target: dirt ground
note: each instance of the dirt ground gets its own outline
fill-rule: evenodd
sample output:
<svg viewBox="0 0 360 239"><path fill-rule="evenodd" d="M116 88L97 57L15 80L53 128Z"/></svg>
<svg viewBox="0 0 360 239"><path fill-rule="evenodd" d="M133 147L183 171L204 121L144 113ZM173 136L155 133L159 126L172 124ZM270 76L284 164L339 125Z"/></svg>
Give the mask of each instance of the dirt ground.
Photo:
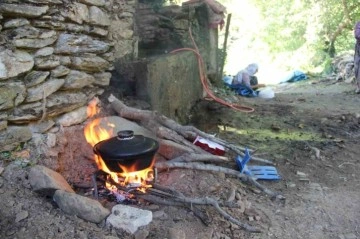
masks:
<svg viewBox="0 0 360 239"><path fill-rule="evenodd" d="M275 99L243 98L228 92L227 97L255 108L255 112L247 114L234 111L211 101L203 101L198 104L190 117L194 125L200 129L233 143L255 149L254 155L273 161L282 179L278 181L260 181L272 190L280 193L287 199L273 201L264 194L233 177L222 174L179 169L159 173L159 183L172 187L190 197L202 197L206 196L226 200L233 189L237 192L236 200L246 204L249 210L233 209L225 209L236 218L260 229L262 233L248 233L223 218L211 207L202 207L213 221L206 227L191 211L183 208L142 203L139 207L153 211L154 219L147 227L141 228L135 236L129 235L124 232L107 228L104 223L97 225L64 213L48 198L42 197L32 192L27 177L28 168L34 163L43 164L63 174L72 186L82 193L79 185L88 183L94 168L91 148L84 145L83 126L77 126L64 129L59 135L63 139L58 143L67 146L62 149L55 148L52 157L34 159L35 149L29 144L19 153L25 150L30 153L30 157L1 154L0 167L4 169L0 174L0 238L7 238L186 238L257 238L351 239L360 238L360 190L359 161L360 149L359 145L360 133L360 95L354 94L352 85L341 82L335 84L331 81L307 80L307 81L272 87L276 92ZM228 167L235 167L235 163L229 163ZM109 208L113 203L104 203ZM250 162L259 166L260 162Z"/></svg>

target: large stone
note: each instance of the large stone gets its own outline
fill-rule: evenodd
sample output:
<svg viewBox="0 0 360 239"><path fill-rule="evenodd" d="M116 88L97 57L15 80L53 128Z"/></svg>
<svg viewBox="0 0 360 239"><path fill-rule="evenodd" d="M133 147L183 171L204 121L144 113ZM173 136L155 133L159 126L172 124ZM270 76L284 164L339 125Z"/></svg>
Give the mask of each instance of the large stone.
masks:
<svg viewBox="0 0 360 239"><path fill-rule="evenodd" d="M44 47L46 48L39 49L39 50L35 52L34 56L37 57L42 57L52 55L54 52L54 48L52 47Z"/></svg>
<svg viewBox="0 0 360 239"><path fill-rule="evenodd" d="M66 214L75 215L87 221L95 223L99 223L105 219L110 213L108 209L103 207L98 201L72 193L60 190L57 190L54 195L53 198L61 210L62 209Z"/></svg>
<svg viewBox="0 0 360 239"><path fill-rule="evenodd" d="M71 193L75 193L74 191L64 178L63 176L56 172L48 168L41 165L36 165L31 168L29 174L29 178L30 184L33 190L36 192L43 194L47 196L53 196L56 190L61 190L66 191Z"/></svg>
<svg viewBox="0 0 360 239"><path fill-rule="evenodd" d="M39 4L63 4L65 3L61 0L26 0L29 2Z"/></svg>
<svg viewBox="0 0 360 239"><path fill-rule="evenodd" d="M134 54L133 53L133 41L131 40L120 40L116 42L114 46L114 55L116 59L120 59L125 56Z"/></svg>
<svg viewBox="0 0 360 239"><path fill-rule="evenodd" d="M25 85L21 82L13 82L5 85L0 86L0 110L9 109L14 107L18 105L23 102L26 96L26 90Z"/></svg>
<svg viewBox="0 0 360 239"><path fill-rule="evenodd" d="M19 19L13 19L6 22L5 21L4 28L4 29L11 28L15 28L20 27L25 25L29 25L30 23L27 19L21 18L17 18Z"/></svg>
<svg viewBox="0 0 360 239"><path fill-rule="evenodd" d="M63 126L66 127L82 123L87 119L87 106L83 106L78 109L75 110L60 116L57 120L57 122L58 124Z"/></svg>
<svg viewBox="0 0 360 239"><path fill-rule="evenodd" d="M13 112L8 117L8 121L15 124L23 124L31 122L29 121L39 120L41 117L43 113L43 103L39 101L37 102L26 104L22 104L15 108Z"/></svg>
<svg viewBox="0 0 360 239"><path fill-rule="evenodd" d="M107 72L101 72L103 73L98 73L94 74L94 76L95 80L94 85L105 86L109 86L111 77L112 76L111 73Z"/></svg>
<svg viewBox="0 0 360 239"><path fill-rule="evenodd" d="M66 28L66 24L62 22L47 21L37 20L33 20L32 23L32 25L36 27L49 29L58 30L65 30Z"/></svg>
<svg viewBox="0 0 360 239"><path fill-rule="evenodd" d="M40 134L44 133L50 129L55 125L55 122L52 120L46 120L48 121L34 122L30 123L29 126L32 133L40 133Z"/></svg>
<svg viewBox="0 0 360 239"><path fill-rule="evenodd" d="M84 25L82 25L70 23L67 23L66 26L66 31L68 32L81 33L90 31L90 27L87 25L82 24Z"/></svg>
<svg viewBox="0 0 360 239"><path fill-rule="evenodd" d="M108 35L109 31L99 27L93 27L91 28L90 28L88 32L90 35L94 35L104 37Z"/></svg>
<svg viewBox="0 0 360 239"><path fill-rule="evenodd" d="M60 57L53 55L46 57L36 57L35 60L35 68L41 70L49 70L53 69L57 67L61 64Z"/></svg>
<svg viewBox="0 0 360 239"><path fill-rule="evenodd" d="M65 82L65 80L63 79L49 79L49 80L40 85L28 89L28 95L26 99L26 102L32 102L40 100L47 97L62 87Z"/></svg>
<svg viewBox="0 0 360 239"><path fill-rule="evenodd" d="M66 90L75 89L82 89L83 87L92 85L95 81L95 77L84 72L72 70L67 76L66 75L64 86L63 84L62 89L68 89Z"/></svg>
<svg viewBox="0 0 360 239"><path fill-rule="evenodd" d="M108 69L110 66L109 62L108 62L102 58L97 56L93 56L95 57L72 57L71 60L71 64L72 68L79 70L80 70L93 73L96 72L101 72Z"/></svg>
<svg viewBox="0 0 360 239"><path fill-rule="evenodd" d="M42 48L48 46L52 44L57 40L57 36L52 36L52 37L41 39L18 39L13 41L13 43L16 47L21 48L26 48L35 49Z"/></svg>
<svg viewBox="0 0 360 239"><path fill-rule="evenodd" d="M2 3L0 6L0 12L5 16L25 17L31 18L40 16L44 14L48 11L49 7L47 6L37 6L25 4L8 4Z"/></svg>
<svg viewBox="0 0 360 239"><path fill-rule="evenodd" d="M137 231L139 227L148 225L152 220L152 212L147 210L139 209L137 208L118 204L120 205L116 205L112 208L112 212L111 215L107 218L106 223L111 226L118 229L122 229L132 234L133 234Z"/></svg>
<svg viewBox="0 0 360 239"><path fill-rule="evenodd" d="M76 23L81 24L84 22L89 22L89 11L87 5L80 3L75 2L68 7L66 12L62 12L63 16L67 18Z"/></svg>
<svg viewBox="0 0 360 239"><path fill-rule="evenodd" d="M57 67L51 71L51 77L56 78L68 75L70 73L70 69L64 66L61 65Z"/></svg>
<svg viewBox="0 0 360 239"><path fill-rule="evenodd" d="M68 34L64 33L59 36L59 40L57 42L55 52L61 54L94 53L103 53L108 51L110 47L109 44L99 40L96 40L89 36L85 35L80 35Z"/></svg>
<svg viewBox="0 0 360 239"><path fill-rule="evenodd" d="M89 94L81 92L70 92L62 91L60 92L56 92L48 97L47 100L46 105L47 109L47 113L49 117L53 117L65 113L72 111L81 107L87 104L88 100L93 97L91 94Z"/></svg>
<svg viewBox="0 0 360 239"><path fill-rule="evenodd" d="M13 52L13 51L7 49L0 52L0 80L2 80L14 77L26 72L30 71L33 68L34 64L34 60L32 56L28 53L24 51L17 51Z"/></svg>
<svg viewBox="0 0 360 239"><path fill-rule="evenodd" d="M13 150L21 144L26 142L32 138L32 134L28 126L8 126L6 130L0 131L0 152Z"/></svg>
<svg viewBox="0 0 360 239"><path fill-rule="evenodd" d="M39 29L29 25L23 25L25 26L18 27L14 29L8 30L6 32L7 34L11 34L12 38L11 38L12 40L23 39L36 39L40 36L42 31Z"/></svg>
<svg viewBox="0 0 360 239"><path fill-rule="evenodd" d="M8 119L8 114L5 112L0 112L0 132L5 129L7 128L8 124L7 117Z"/></svg>
<svg viewBox="0 0 360 239"><path fill-rule="evenodd" d="M80 0L80 2L88 5L100 6L100 7L105 5L106 1L105 3L105 0Z"/></svg>
<svg viewBox="0 0 360 239"><path fill-rule="evenodd" d="M104 26L108 26L112 23L111 22L108 15L99 8L95 6L91 6L89 9L89 11L90 23L94 25Z"/></svg>
<svg viewBox="0 0 360 239"><path fill-rule="evenodd" d="M45 81L49 75L51 73L47 71L32 71L26 75L24 79L25 85L28 87L32 87L37 85Z"/></svg>

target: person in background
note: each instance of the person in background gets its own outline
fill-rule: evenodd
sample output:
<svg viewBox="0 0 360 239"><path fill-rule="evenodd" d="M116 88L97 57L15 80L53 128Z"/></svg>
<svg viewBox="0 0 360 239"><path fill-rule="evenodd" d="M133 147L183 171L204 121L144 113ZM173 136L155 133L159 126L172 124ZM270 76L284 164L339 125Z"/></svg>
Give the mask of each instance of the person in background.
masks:
<svg viewBox="0 0 360 239"><path fill-rule="evenodd" d="M251 77L255 75L258 71L258 65L255 63L251 63L253 64L249 64L245 69L239 71L237 74L234 78L232 83L233 85L242 84L246 86L251 88L251 84L250 83Z"/></svg>
<svg viewBox="0 0 360 239"><path fill-rule="evenodd" d="M354 58L354 69L356 85L356 89L355 93L358 94L360 94L360 54L360 21L358 21L355 26L354 31L354 36L356 40Z"/></svg>
<svg viewBox="0 0 360 239"><path fill-rule="evenodd" d="M257 96L258 91L257 93L254 89L258 89L256 88L263 86L263 85L260 86L255 75L258 71L258 65L255 63L251 63L253 64L249 64L244 70L239 71L232 79L231 76L224 76L223 79L224 83L229 87L237 92L239 95L252 97Z"/></svg>

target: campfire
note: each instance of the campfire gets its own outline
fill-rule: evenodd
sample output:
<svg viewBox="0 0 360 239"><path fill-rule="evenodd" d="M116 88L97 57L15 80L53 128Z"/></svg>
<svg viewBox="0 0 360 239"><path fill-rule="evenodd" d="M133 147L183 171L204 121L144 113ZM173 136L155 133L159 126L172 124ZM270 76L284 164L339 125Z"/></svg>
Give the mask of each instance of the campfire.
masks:
<svg viewBox="0 0 360 239"><path fill-rule="evenodd" d="M268 189L250 176L228 167L218 165L231 164L230 159L224 155L226 150L244 156L244 148L208 134L192 126L183 126L165 116L146 110L141 110L129 107L111 95L108 99L112 107L121 117L139 122L140 126L157 136L158 141L140 135L136 135L130 130L116 130L119 126L106 121L107 118L94 118L99 112L96 99L90 103L88 109L88 114L92 121L86 125L84 132L86 140L93 148L95 161L98 169L93 175L94 195L97 199L103 195L120 203L133 203L140 204L144 201L150 203L184 207L193 212L205 225L209 225L211 219L201 206L211 206L223 217L246 230L253 232L259 232L260 230L231 216L224 208L238 208L242 206L231 200L224 201L207 196L196 198L190 197L172 188L157 183L157 172L159 171L159 181L161 181L161 170L168 170L172 168L177 168L224 173L248 183L258 188L266 194L276 199L284 199L283 196ZM159 151L159 142L167 147L186 148L184 152L176 157L170 150ZM208 144L204 145L199 139L203 139L207 142L212 142L221 147L221 152L208 148ZM156 153L166 159L155 163L154 157ZM267 163L273 162L253 156L251 159ZM168 141L173 141L169 145Z"/></svg>
<svg viewBox="0 0 360 239"><path fill-rule="evenodd" d="M109 191L116 197L117 201L121 201L134 197L130 192L135 190L139 192L145 193L146 189L150 188L155 180L153 166L154 168L154 155L158 148L158 143L151 139L138 135L134 135L132 131L128 130L118 132L116 137L114 131L115 126L102 118L98 118L92 120L84 129L85 137L87 141L94 149L94 160L97 166L98 170L94 175L95 197L98 197L97 183L96 181L100 178L104 183L105 188ZM93 118L99 111L95 100L89 104L88 111L88 116Z"/></svg>

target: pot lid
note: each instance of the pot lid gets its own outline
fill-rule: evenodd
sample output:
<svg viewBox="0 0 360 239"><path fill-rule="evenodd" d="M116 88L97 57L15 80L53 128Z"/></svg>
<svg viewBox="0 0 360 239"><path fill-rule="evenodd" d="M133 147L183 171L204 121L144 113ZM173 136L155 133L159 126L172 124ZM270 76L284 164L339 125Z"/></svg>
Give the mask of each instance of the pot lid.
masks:
<svg viewBox="0 0 360 239"><path fill-rule="evenodd" d="M94 146L94 152L100 155L103 159L134 158L145 155L149 154L149 155L153 156L158 149L159 145L157 141L150 138L139 135L134 135L134 132L131 130L126 130L124 131L119 131L116 137L101 141Z"/></svg>

